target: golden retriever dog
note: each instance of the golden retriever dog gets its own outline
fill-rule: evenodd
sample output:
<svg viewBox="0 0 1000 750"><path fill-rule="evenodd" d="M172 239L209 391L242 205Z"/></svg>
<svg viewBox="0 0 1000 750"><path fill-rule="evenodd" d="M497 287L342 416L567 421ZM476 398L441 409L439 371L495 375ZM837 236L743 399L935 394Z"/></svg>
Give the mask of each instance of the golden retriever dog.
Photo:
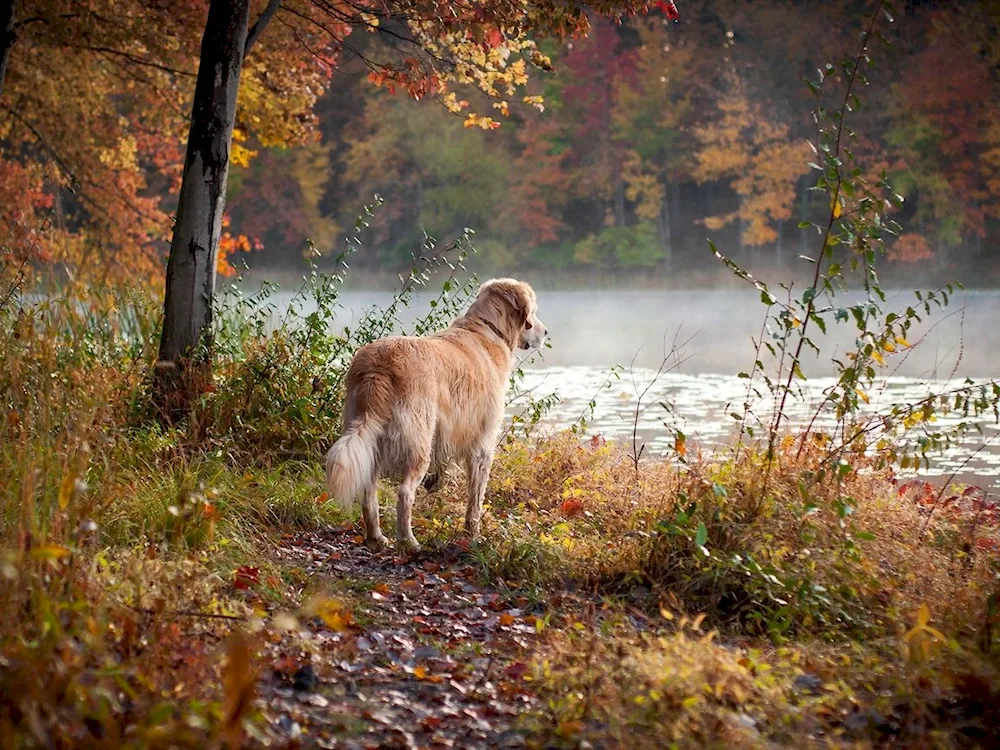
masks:
<svg viewBox="0 0 1000 750"><path fill-rule="evenodd" d="M390 337L365 345L356 352L347 374L343 433L326 455L327 493L349 510L358 494L363 493L362 508L368 546L378 549L389 545L380 528L377 483L380 476L399 479L397 510L397 548L411 553L420 549L411 527L411 515L416 489L433 466L432 483L452 460L465 462L469 494L464 528L474 540L479 536L485 491L504 414L505 397L516 349L540 348L548 332L537 316L536 296L529 284L506 278L484 282L467 312L440 333L419 337L406 336Z"/></svg>

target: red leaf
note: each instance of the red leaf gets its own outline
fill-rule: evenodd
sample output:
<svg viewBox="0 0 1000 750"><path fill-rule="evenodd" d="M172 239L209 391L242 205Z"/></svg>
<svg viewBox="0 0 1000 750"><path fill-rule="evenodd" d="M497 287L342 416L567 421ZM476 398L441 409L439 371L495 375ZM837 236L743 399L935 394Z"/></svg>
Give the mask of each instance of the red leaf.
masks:
<svg viewBox="0 0 1000 750"><path fill-rule="evenodd" d="M485 39L487 46L494 48L500 46L504 40L504 36L500 30L494 28L489 31Z"/></svg>
<svg viewBox="0 0 1000 750"><path fill-rule="evenodd" d="M935 501L937 494L933 485L928 482L921 480L911 480L899 486L897 493L900 498L908 496L917 503L932 503Z"/></svg>
<svg viewBox="0 0 1000 750"><path fill-rule="evenodd" d="M976 539L976 548L983 551L992 551L997 550L1000 544L997 539L989 537L980 537Z"/></svg>
<svg viewBox="0 0 1000 750"><path fill-rule="evenodd" d="M504 673L508 678L515 680L520 679L528 670L528 666L522 662L517 662L505 668Z"/></svg>
<svg viewBox="0 0 1000 750"><path fill-rule="evenodd" d="M573 517L583 512L583 504L579 499L571 498L564 501L560 506L560 510L566 517Z"/></svg>
<svg viewBox="0 0 1000 750"><path fill-rule="evenodd" d="M656 7L663 11L669 20L675 21L679 20L680 15L676 7L675 3L669 0L657 0Z"/></svg>
<svg viewBox="0 0 1000 750"><path fill-rule="evenodd" d="M234 579L233 584L236 589L245 590L259 583L259 579L260 573L259 568L248 566L242 566L234 571Z"/></svg>

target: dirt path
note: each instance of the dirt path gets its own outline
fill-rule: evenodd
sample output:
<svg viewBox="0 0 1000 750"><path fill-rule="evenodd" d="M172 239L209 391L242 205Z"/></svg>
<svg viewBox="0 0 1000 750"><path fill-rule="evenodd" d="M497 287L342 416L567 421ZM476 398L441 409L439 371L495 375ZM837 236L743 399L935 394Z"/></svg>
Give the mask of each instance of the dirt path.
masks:
<svg viewBox="0 0 1000 750"><path fill-rule="evenodd" d="M301 747L372 748L467 748L522 747L525 737L514 725L514 718L536 701L524 676L529 652L538 643L537 606L531 607L527 598L505 596L477 584L475 570L464 562L459 548L420 553L415 559L398 559L390 553L374 554L362 546L353 529L334 529L319 533L303 533L285 541L277 552L281 565L300 568L311 580L329 580L332 587L349 588L353 602L352 623L338 633L317 619L308 624L310 648L292 647L289 639L269 644L264 657L270 660L258 690L274 740Z"/></svg>

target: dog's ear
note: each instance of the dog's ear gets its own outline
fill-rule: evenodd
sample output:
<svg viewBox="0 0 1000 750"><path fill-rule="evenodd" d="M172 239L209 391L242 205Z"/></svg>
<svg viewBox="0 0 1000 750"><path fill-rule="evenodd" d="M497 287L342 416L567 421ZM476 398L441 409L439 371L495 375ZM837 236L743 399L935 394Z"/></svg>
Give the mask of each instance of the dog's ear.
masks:
<svg viewBox="0 0 1000 750"><path fill-rule="evenodd" d="M511 310L514 318L519 326L526 324L529 317L530 300L521 285L515 282L505 280L488 283L490 291L498 296Z"/></svg>

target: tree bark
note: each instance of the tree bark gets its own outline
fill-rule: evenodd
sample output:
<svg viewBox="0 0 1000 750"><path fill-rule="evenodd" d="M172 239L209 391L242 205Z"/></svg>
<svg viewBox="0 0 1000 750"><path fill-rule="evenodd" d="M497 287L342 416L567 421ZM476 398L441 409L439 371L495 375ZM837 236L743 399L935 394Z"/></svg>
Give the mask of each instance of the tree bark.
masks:
<svg viewBox="0 0 1000 750"><path fill-rule="evenodd" d="M154 380L154 402L162 417L170 421L188 411L192 398L203 388L210 373L212 306L215 287L218 246L222 230L231 146L240 78L248 30L250 0L211 0L203 39L190 128L174 232L168 259L163 328Z"/></svg>
<svg viewBox="0 0 1000 750"><path fill-rule="evenodd" d="M673 253L671 207L670 203L669 192L665 191L661 205L658 220L660 238L664 253L664 271L668 274L672 272L673 268Z"/></svg>
<svg viewBox="0 0 1000 750"><path fill-rule="evenodd" d="M0 0L0 93L2 95L10 56L16 37L14 30L14 10L15 0Z"/></svg>
<svg viewBox="0 0 1000 750"><path fill-rule="evenodd" d="M613 199L613 207L616 227L622 227L626 226L625 206L625 188L624 181L621 176L620 169L616 167L614 176Z"/></svg>
<svg viewBox="0 0 1000 750"><path fill-rule="evenodd" d="M776 269L781 270L783 267L783 241L784 221L780 219L777 222L776 232L777 236L775 246L775 265Z"/></svg>

